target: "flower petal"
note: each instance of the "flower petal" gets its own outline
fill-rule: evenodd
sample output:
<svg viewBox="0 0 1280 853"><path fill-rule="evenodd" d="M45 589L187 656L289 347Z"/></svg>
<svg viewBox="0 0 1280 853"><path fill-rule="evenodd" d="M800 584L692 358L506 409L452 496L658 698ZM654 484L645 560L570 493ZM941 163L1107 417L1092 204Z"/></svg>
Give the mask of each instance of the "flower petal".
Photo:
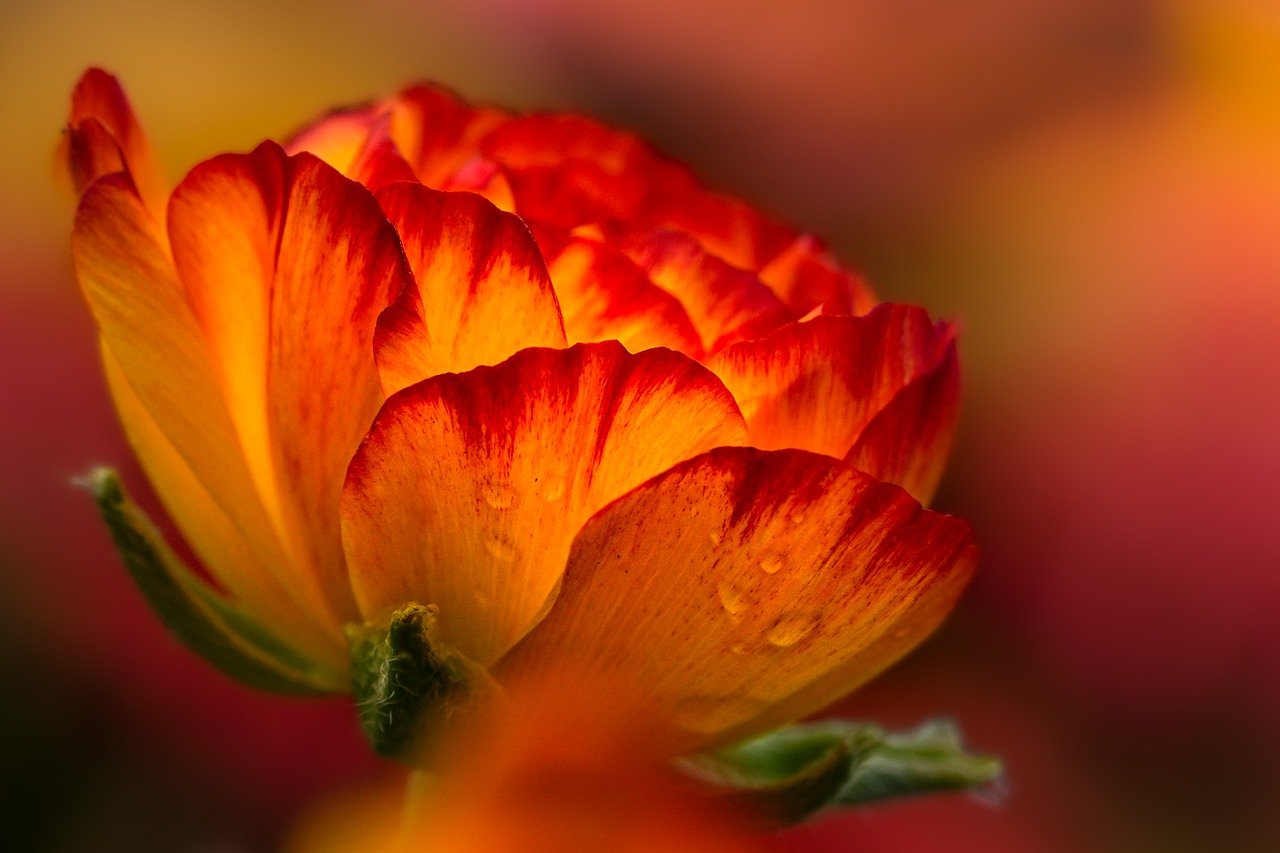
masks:
<svg viewBox="0 0 1280 853"><path fill-rule="evenodd" d="M222 506L216 501L157 424L129 384L111 351L103 344L102 355L106 376L124 431L159 499L206 570L247 611L302 653L338 672L346 672L346 648L337 635L315 624L292 597Z"/></svg>
<svg viewBox="0 0 1280 853"><path fill-rule="evenodd" d="M621 252L597 240L544 228L536 232L538 245L546 259L564 320L566 335L571 343L615 339L633 353L655 347L666 347L697 359L702 357L702 345L695 327L678 299L652 283L646 273Z"/></svg>
<svg viewBox="0 0 1280 853"><path fill-rule="evenodd" d="M98 178L118 172L127 172L150 211L162 220L167 190L146 137L117 78L97 68L90 68L83 74L73 90L66 132L60 153L71 176L76 193L81 194Z"/></svg>
<svg viewBox="0 0 1280 853"><path fill-rule="evenodd" d="M637 488L595 515L575 539L558 597L547 616L500 662L497 675L533 674L568 663L631 679L688 734L681 752L721 745L816 711L893 663L935 629L971 575L975 553L966 523L924 510L900 488L883 484L841 462L802 451L765 452L750 448L720 448L682 464Z"/></svg>
<svg viewBox="0 0 1280 853"><path fill-rule="evenodd" d="M629 240L623 245L627 254L649 274L652 282L680 300L698 330L705 351L713 353L734 342L763 336L796 318L782 302L750 272L731 266L703 249L697 241L687 235L675 232L657 232Z"/></svg>
<svg viewBox="0 0 1280 853"><path fill-rule="evenodd" d="M382 401L372 346L376 317L410 281L397 238L371 194L310 154L288 157L275 143L265 143L249 155L223 155L197 166L175 191L170 205L169 228L175 262L207 345L258 490L289 557L293 585L306 597L310 611L339 626L357 614L346 579L338 527L338 505L344 469Z"/></svg>
<svg viewBox="0 0 1280 853"><path fill-rule="evenodd" d="M866 426L845 457L846 461L884 481L899 484L926 505L931 501L941 479L950 451L959 411L959 368L954 338L948 334L948 340L936 365L921 374L899 390L893 398Z"/></svg>
<svg viewBox="0 0 1280 853"><path fill-rule="evenodd" d="M422 183L434 187L442 187L446 181L479 153L479 141L483 136L508 119L507 113L495 107L469 104L447 89L432 85L418 85L405 89L389 102L392 114L391 134L398 148L404 155Z"/></svg>
<svg viewBox="0 0 1280 853"><path fill-rule="evenodd" d="M378 324L377 355L383 385L388 395L420 380L443 372L461 372L483 364L496 364L521 349L539 346L564 347L565 337L556 295L537 246L520 218L500 211L479 196L463 193L442 193L417 184L399 183L378 192L378 200L399 234L417 285L404 291Z"/></svg>
<svg viewBox="0 0 1280 853"><path fill-rule="evenodd" d="M170 259L160 227L139 197L126 173L102 178L87 189L78 208L72 238L72 252L77 278L98 328L116 408L143 465L164 502L191 535L191 543L221 583L237 593L254 580L236 575L252 572L254 563L276 570L285 562L258 494L200 328ZM228 530L206 529L199 519L187 528L188 520L203 512L204 496L188 489L195 483L208 494L255 555L243 568L238 557L240 545ZM330 639L330 651L338 650L341 637L335 632ZM291 608L287 602L277 602L282 613ZM308 630L296 645L315 646L304 638ZM209 527L221 526L210 517Z"/></svg>
<svg viewBox="0 0 1280 853"><path fill-rule="evenodd" d="M826 314L862 315L870 311L876 303L874 292L862 278L842 268L824 247L813 237L805 235L799 237L760 271L760 279L797 314L803 316L819 308Z"/></svg>
<svg viewBox="0 0 1280 853"><path fill-rule="evenodd" d="M482 154L504 166L515 197L516 210L524 217L568 229L585 224L598 224L615 237L658 230L677 230L691 235L708 251L735 267L757 269L781 252L795 236L788 229L762 216L742 200L706 189L687 168L657 153L638 136L578 115L536 114L505 121L481 140Z"/></svg>
<svg viewBox="0 0 1280 853"><path fill-rule="evenodd" d="M708 363L734 395L751 429L751 444L764 449L801 448L840 458L845 456L866 427L905 386L936 365L942 346L951 339L948 325L935 328L924 311L915 307L885 304L864 317L824 316L787 326L764 338L736 343L720 352ZM914 427L896 427L903 440L902 454L932 454L933 439L917 448L906 442ZM945 401L928 400L928 406L945 408ZM869 454L860 454L860 461L875 462ZM873 464L869 473L880 474L879 466ZM907 418L919 408L901 413ZM941 412L929 416L939 419Z"/></svg>
<svg viewBox="0 0 1280 853"><path fill-rule="evenodd" d="M617 342L578 345L567 350L528 349L497 366L438 376L413 386L388 400L350 467L342 504L343 536L356 595L367 618L376 620L408 602L437 605L440 638L476 663L489 666L539 617L561 574L572 538L591 513L656 473L712 447L742 441L745 429L730 396L710 372L679 354L660 349L630 356Z"/></svg>

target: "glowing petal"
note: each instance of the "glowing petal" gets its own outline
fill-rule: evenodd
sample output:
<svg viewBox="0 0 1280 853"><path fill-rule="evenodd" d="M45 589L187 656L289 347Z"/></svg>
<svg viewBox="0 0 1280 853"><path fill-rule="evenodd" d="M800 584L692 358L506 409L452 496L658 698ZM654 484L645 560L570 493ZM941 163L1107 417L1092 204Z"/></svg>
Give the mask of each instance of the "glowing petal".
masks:
<svg viewBox="0 0 1280 853"><path fill-rule="evenodd" d="M845 458L854 466L873 474L882 480L899 484L926 505L931 501L941 479L950 451L959 411L959 372L955 341L948 333L942 355L937 364L900 389L890 402L867 424Z"/></svg>
<svg viewBox="0 0 1280 853"><path fill-rule="evenodd" d="M170 233L175 262L205 339L257 487L289 557L293 583L313 611L338 626L356 615L346 579L338 530L338 504L344 468L382 401L373 355L373 328L379 312L410 282L395 234L369 192L308 153L289 158L274 143L265 143L249 155L223 155L197 166L175 191L170 208Z"/></svg>
<svg viewBox="0 0 1280 853"><path fill-rule="evenodd" d="M91 68L82 75L73 91L67 129L60 152L77 193L81 194L98 178L119 172L126 172L154 217L162 222L167 188L154 159L149 142L136 117L121 86L115 77L99 69Z"/></svg>
<svg viewBox="0 0 1280 853"><path fill-rule="evenodd" d="M876 303L875 295L868 284L860 277L842 268L814 237L801 236L760 270L760 279L798 315L805 315L818 308L825 314L863 315L870 311Z"/></svg>
<svg viewBox="0 0 1280 853"><path fill-rule="evenodd" d="M912 381L936 365L941 346L950 340L949 326L935 327L921 308L884 304L865 317L824 316L785 327L764 338L736 343L719 353L708 363L735 396L751 431L751 445L764 449L801 448L840 458L845 456L870 422ZM928 454L935 450L933 438L916 447L908 441L915 427L898 427L901 455ZM871 473L882 473L869 452L858 456ZM949 401L928 399L920 402L930 408L946 408ZM912 419L920 410L902 411L902 418ZM929 418L939 420L944 412L933 412Z"/></svg>
<svg viewBox="0 0 1280 853"><path fill-rule="evenodd" d="M444 372L462 372L483 364L496 364L521 349L540 346L563 347L566 341L555 293L538 249L524 224L515 216L502 212L480 197L464 193L441 193L417 184L390 185L378 194L378 200L399 233L417 285L403 292L378 325L377 354L384 389L390 394L420 380Z"/></svg>
<svg viewBox="0 0 1280 853"><path fill-rule="evenodd" d="M711 354L734 342L763 336L795 318L774 294L752 273L732 266L705 251L697 241L686 235L674 232L659 232L626 242L625 248L629 256L647 272L654 283L681 301L699 333L704 349Z"/></svg>
<svg viewBox="0 0 1280 853"><path fill-rule="evenodd" d="M444 640L481 665L491 664L535 622L560 578L573 536L594 511L650 477L713 446L742 442L745 429L730 396L711 374L687 358L661 349L630 356L616 343L578 345L568 350L526 349L499 366L439 376L411 387L388 400L350 468L342 506L344 543L358 600L367 617L377 620L410 600L439 606L438 627Z"/></svg>
<svg viewBox="0 0 1280 853"><path fill-rule="evenodd" d="M537 231L538 243L546 259L564 319L566 335L571 343L616 339L633 353L654 347L665 347L699 359L702 355L702 345L696 330L679 300L651 282L647 274L621 252L597 240L566 234L549 228Z"/></svg>
<svg viewBox="0 0 1280 853"><path fill-rule="evenodd" d="M883 484L839 461L800 451L765 452L750 448L721 448L689 461L639 487L592 517L575 540L558 596L549 613L501 662L498 672L537 672L572 662L633 681L688 734L681 751L709 748L814 712L894 662L934 630L971 575L975 553L966 523L924 510L898 487Z"/></svg>

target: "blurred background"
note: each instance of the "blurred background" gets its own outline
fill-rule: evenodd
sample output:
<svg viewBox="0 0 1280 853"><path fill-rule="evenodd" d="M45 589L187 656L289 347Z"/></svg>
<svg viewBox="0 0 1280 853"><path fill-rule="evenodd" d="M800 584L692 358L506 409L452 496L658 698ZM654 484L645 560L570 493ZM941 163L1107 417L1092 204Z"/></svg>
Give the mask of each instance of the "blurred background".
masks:
<svg viewBox="0 0 1280 853"><path fill-rule="evenodd" d="M0 524L0 806L9 850L227 851L272 849L311 803L388 772L367 756L345 703L269 699L228 683L170 641L131 587L86 496L69 483L93 464L114 464L141 487L100 380L91 325L75 291L66 250L72 204L53 176L52 156L73 82L87 64L119 74L172 179L203 157L282 135L326 107L389 92L416 78L440 80L467 95L519 106L581 109L636 129L716 184L827 240L890 301L913 301L960 320L966 381L962 435L939 505L973 520L985 554L978 578L957 614L924 649L835 710L904 727L939 714L958 719L974 748L1006 758L1007 794L996 802L956 795L831 816L771 839L777 850L1148 851L1280 849L1280 271L1280 4L1272 0L752 0L342 2L9 0L0 12Z"/></svg>

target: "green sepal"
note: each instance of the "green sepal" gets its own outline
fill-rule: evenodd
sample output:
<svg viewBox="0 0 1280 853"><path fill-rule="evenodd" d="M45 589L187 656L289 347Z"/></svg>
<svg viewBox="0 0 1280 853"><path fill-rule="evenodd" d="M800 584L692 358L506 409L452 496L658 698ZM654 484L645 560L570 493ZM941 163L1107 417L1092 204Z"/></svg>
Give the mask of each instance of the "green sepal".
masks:
<svg viewBox="0 0 1280 853"><path fill-rule="evenodd" d="M957 728L947 721L931 721L908 733L891 733L874 724L839 721L826 721L783 728L714 754L683 759L684 768L718 795L774 826L794 825L824 808L861 805L892 798L983 787L995 782L1002 771L998 759L965 753Z"/></svg>
<svg viewBox="0 0 1280 853"><path fill-rule="evenodd" d="M142 510L130 500L116 471L99 467L80 481L91 493L132 578L162 623L187 647L226 674L251 687L287 695L314 695L347 691L343 674L329 672L281 642L251 616L210 587L175 555Z"/></svg>
<svg viewBox="0 0 1280 853"><path fill-rule="evenodd" d="M438 726L478 698L500 691L482 668L432 638L437 608L413 603L393 613L388 624L347 625L351 665L351 683L361 726L377 755L421 764L427 736Z"/></svg>

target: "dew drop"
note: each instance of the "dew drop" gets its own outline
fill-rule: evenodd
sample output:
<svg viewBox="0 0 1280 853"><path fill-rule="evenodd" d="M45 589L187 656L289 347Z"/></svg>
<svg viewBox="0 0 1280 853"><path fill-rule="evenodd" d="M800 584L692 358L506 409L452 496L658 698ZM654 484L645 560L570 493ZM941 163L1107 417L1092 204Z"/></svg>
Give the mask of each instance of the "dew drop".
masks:
<svg viewBox="0 0 1280 853"><path fill-rule="evenodd" d="M815 614L804 614L784 613L775 620L766 633L765 638L771 645L780 648L787 648L795 645L813 634L820 622L820 617Z"/></svg>
<svg viewBox="0 0 1280 853"><path fill-rule="evenodd" d="M511 561L517 556L517 549L514 543L504 535L499 534L488 537L485 541L484 547L491 556L500 561Z"/></svg>
<svg viewBox="0 0 1280 853"><path fill-rule="evenodd" d="M783 568L784 561L781 555L774 553L769 553L762 557L759 564L761 569L767 574L775 574Z"/></svg>
<svg viewBox="0 0 1280 853"><path fill-rule="evenodd" d="M492 508L501 510L509 508L512 504L514 500L514 494L510 489L505 486L497 484L489 484L484 488L483 495L485 502Z"/></svg>
<svg viewBox="0 0 1280 853"><path fill-rule="evenodd" d="M710 539L714 546L718 546L722 544L723 540L723 531L717 530L710 533Z"/></svg>
<svg viewBox="0 0 1280 853"><path fill-rule="evenodd" d="M557 501L563 498L566 489L564 480L557 477L549 480L542 494L543 499L549 501Z"/></svg>
<svg viewBox="0 0 1280 853"><path fill-rule="evenodd" d="M737 617L755 603L754 592L742 578L728 577L719 582L717 590L721 604L726 613L733 617Z"/></svg>

